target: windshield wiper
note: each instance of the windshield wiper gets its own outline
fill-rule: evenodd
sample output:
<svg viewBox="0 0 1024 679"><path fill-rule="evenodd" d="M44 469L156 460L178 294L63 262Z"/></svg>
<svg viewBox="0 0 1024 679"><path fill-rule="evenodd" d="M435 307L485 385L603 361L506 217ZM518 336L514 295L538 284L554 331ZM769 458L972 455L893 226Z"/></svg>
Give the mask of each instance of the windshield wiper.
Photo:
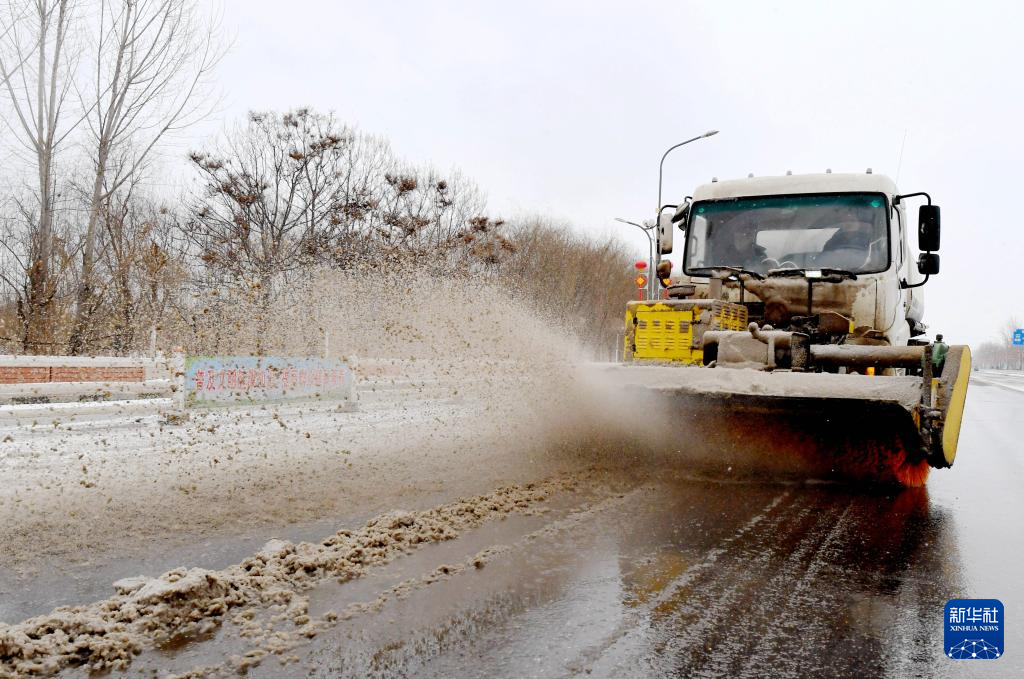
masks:
<svg viewBox="0 0 1024 679"><path fill-rule="evenodd" d="M800 268L782 268L778 269L770 269L767 273L767 277L794 277L799 276L806 277L810 280L822 280L828 282L841 282L844 280L855 280L858 278L856 274L847 270L831 268L818 268L814 269Z"/></svg>
<svg viewBox="0 0 1024 679"><path fill-rule="evenodd" d="M759 280L764 280L765 276L757 272L740 267L723 265L721 266L710 266L691 268L686 271L690 274L702 275L701 272L715 274L721 271L727 271L734 275L745 274L749 275Z"/></svg>

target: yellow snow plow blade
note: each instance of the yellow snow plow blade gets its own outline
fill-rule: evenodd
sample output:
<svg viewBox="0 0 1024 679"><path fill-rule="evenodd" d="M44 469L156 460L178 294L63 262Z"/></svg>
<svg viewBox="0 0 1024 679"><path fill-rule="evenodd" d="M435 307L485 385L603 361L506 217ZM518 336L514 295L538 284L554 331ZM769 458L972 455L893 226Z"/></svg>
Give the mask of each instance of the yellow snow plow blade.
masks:
<svg viewBox="0 0 1024 679"><path fill-rule="evenodd" d="M955 459L969 380L972 367L970 350L968 346L955 346L950 348L941 377L935 378L938 407L945 408L941 443L945 466L952 466Z"/></svg>

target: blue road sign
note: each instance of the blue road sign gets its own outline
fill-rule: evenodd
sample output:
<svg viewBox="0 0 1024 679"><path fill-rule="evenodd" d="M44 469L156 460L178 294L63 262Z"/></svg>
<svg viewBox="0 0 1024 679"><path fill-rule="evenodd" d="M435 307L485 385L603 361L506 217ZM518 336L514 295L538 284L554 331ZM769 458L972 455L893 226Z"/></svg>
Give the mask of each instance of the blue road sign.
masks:
<svg viewBox="0 0 1024 679"><path fill-rule="evenodd" d="M1016 346L1024 346L1024 329L1016 329L1013 334L1012 344Z"/></svg>

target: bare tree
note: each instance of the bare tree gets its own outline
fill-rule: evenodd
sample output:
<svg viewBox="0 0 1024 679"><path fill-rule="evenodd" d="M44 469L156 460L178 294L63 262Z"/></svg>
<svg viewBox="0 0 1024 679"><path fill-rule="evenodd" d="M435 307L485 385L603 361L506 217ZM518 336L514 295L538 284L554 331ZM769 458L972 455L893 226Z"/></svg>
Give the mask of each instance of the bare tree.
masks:
<svg viewBox="0 0 1024 679"><path fill-rule="evenodd" d="M359 239L353 228L378 207L378 200L373 193L373 185L352 155L357 135L332 117L301 109L285 114L251 113L246 127L229 134L218 151L193 153L191 159L204 180L204 193L193 205L194 218L189 231L205 264L233 280L249 282L270 294L272 280L309 264L329 260Z"/></svg>
<svg viewBox="0 0 1024 679"><path fill-rule="evenodd" d="M6 14L0 15L0 43L6 41L12 36L16 29L30 9L30 5L23 3L17 4L9 3L6 9ZM31 56L31 51L24 51L16 58L9 61L5 60L3 52L0 52L0 87L6 87L7 83Z"/></svg>
<svg viewBox="0 0 1024 679"><path fill-rule="evenodd" d="M479 222L484 210L485 200L476 186L457 173L444 177L431 168L404 168L386 173L380 193L380 209L374 232L385 246L401 249L404 253L435 254L451 251L465 242L464 237L471 231L479 233L486 222Z"/></svg>
<svg viewBox="0 0 1024 679"><path fill-rule="evenodd" d="M1019 317L1013 316L1006 320L1002 329L1001 338L1004 349L1006 355L1013 356L1016 360L1018 370L1024 370L1024 347L1013 345L1013 339L1015 331L1019 329L1024 328ZM1011 360L1007 363L1012 365Z"/></svg>
<svg viewBox="0 0 1024 679"><path fill-rule="evenodd" d="M486 203L477 186L456 172L444 176L430 168L397 163L385 141L356 132L331 116L300 108L290 113L252 113L245 127L233 131L216 150L191 155L205 182L204 193L193 205L195 217L191 234L211 272L262 286L311 264L328 264L345 268L384 257L433 256L460 250L494 224L481 217Z"/></svg>
<svg viewBox="0 0 1024 679"><path fill-rule="evenodd" d="M563 319L583 342L598 350L610 351L622 329L622 320L626 304L634 292L630 265L631 253L625 245L613 238L600 241L578 234L567 224L554 222L539 215L511 225L508 236L511 246L497 268L509 281L509 289L527 297L541 309Z"/></svg>
<svg viewBox="0 0 1024 679"><path fill-rule="evenodd" d="M27 152L35 171L35 194L32 201L18 205L26 220L30 234L25 263L26 282L23 296L19 301L18 313L22 326L23 350L37 352L52 347L54 326L53 303L58 284L51 271L54 255L53 237L56 189L55 164L58 150L78 121L66 125L62 117L71 82L72 65L69 60L68 42L73 4L70 0L32 0L29 10L9 4L0 57L0 80L13 113L13 121L4 120L19 146Z"/></svg>
<svg viewBox="0 0 1024 679"><path fill-rule="evenodd" d="M89 197L89 214L84 239L73 329L68 343L71 354L81 351L89 325L101 299L94 294L101 225L110 198L141 170L155 147L167 133L194 124L211 110L206 79L222 53L217 47L215 29L200 26L192 0L101 0L99 10L99 41L95 55L93 91L83 98L83 108L91 112L87 119L91 136L92 185Z"/></svg>
<svg viewBox="0 0 1024 679"><path fill-rule="evenodd" d="M1013 345L1013 336L1016 329L1024 328L1024 324L1018 316L1012 316L1006 320L992 341L984 342L977 346L973 347L974 353L973 361L976 368L1000 369L1004 370L1009 369L1024 370L1024 347Z"/></svg>
<svg viewBox="0 0 1024 679"><path fill-rule="evenodd" d="M102 338L103 344L118 354L142 348L148 334L158 331L170 300L182 286L187 276L181 249L179 215L166 206L127 190L108 202L101 219L99 250L103 254L97 264L102 269L98 277L109 290L96 290L97 296L109 301L103 312L104 326L110 333Z"/></svg>

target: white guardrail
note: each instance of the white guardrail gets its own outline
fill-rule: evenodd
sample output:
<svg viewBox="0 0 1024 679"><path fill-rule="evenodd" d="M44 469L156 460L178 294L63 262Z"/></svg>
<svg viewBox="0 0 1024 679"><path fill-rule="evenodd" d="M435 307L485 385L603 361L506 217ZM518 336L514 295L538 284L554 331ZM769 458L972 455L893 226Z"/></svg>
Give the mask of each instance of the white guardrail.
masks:
<svg viewBox="0 0 1024 679"><path fill-rule="evenodd" d="M170 399L174 407L181 408L202 405L248 404L309 398L355 402L355 377L350 363L334 359L291 357L200 357L175 354L169 357L101 357L0 355L0 405L39 404L156 399Z"/></svg>
<svg viewBox="0 0 1024 679"><path fill-rule="evenodd" d="M19 404L173 397L176 384L171 359L159 357L154 358L0 355L0 404Z"/></svg>
<svg viewBox="0 0 1024 679"><path fill-rule="evenodd" d="M304 399L356 402L356 393L422 392L423 388L444 387L452 382L452 374L457 373L459 384L487 379L487 375L468 377L437 361L402 358L327 359L296 357L203 357L174 354L170 356L144 357L109 357L0 355L0 406L21 406L94 402L128 401L175 409L206 405L247 404ZM487 372L503 368L514 369L514 362L492 361Z"/></svg>

